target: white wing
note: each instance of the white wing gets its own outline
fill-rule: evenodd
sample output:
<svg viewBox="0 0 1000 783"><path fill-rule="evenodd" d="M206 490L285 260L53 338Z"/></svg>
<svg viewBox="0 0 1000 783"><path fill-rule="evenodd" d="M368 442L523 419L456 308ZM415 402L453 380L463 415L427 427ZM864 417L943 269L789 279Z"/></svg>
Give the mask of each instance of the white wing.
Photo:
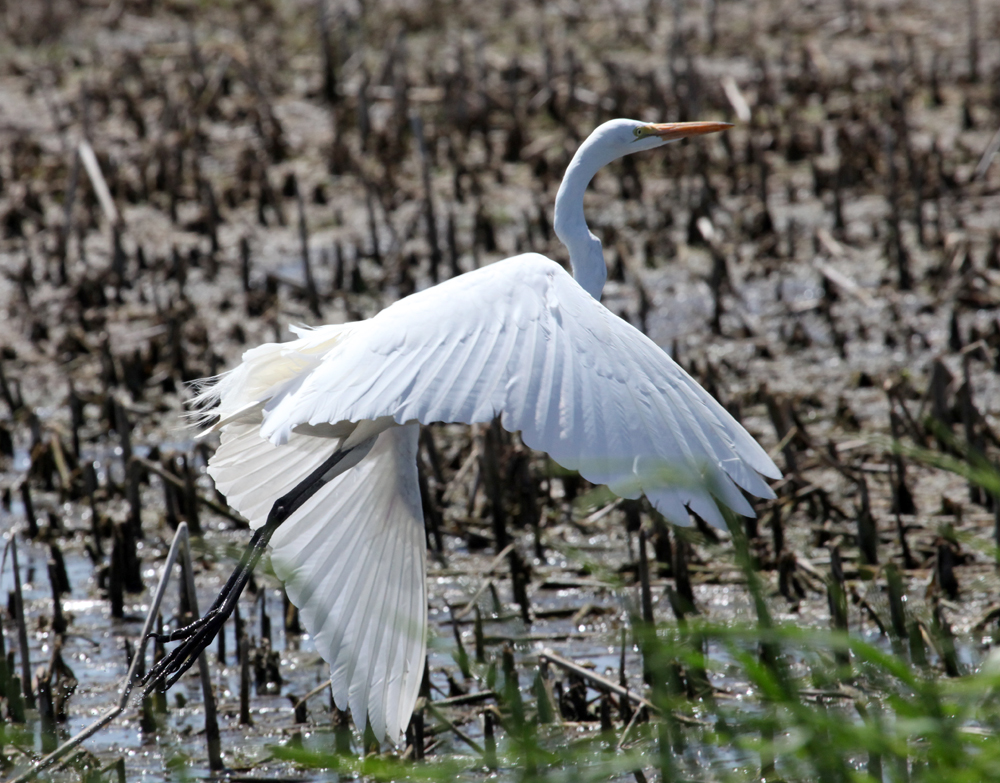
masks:
<svg viewBox="0 0 1000 783"><path fill-rule="evenodd" d="M486 422L501 413L504 428L520 432L526 445L546 452L560 464L629 498L643 492L672 522L688 524L686 504L711 523L725 526L711 495L741 514L753 516L752 508L733 483L760 497L774 496L759 474L777 479L781 475L768 456L728 412L648 338L593 299L557 263L537 254L524 254L453 279L395 303L367 321L308 332L282 349L307 354L309 367L288 382L269 387L260 434L275 443L284 443L302 428L391 417L395 422ZM232 400L230 409L266 398Z"/></svg>
<svg viewBox="0 0 1000 783"><path fill-rule="evenodd" d="M713 524L724 525L711 494L737 511L752 516L752 509L733 482L757 496L774 496L759 474L776 478L781 475L762 449L729 414L649 339L590 297L560 266L541 256L529 253L459 277L398 302L368 321L299 332L299 340L248 350L241 365L199 396L204 405L218 400L223 440L208 469L232 505L259 528L272 505L337 449L377 433L393 422L488 422L498 413L508 431L520 430L525 444L547 452L558 462L628 498L645 494L673 522L688 524L687 505ZM410 425L383 431L368 455L354 468L334 479L278 529L273 538L273 564L332 671L336 701L363 724L366 711L377 735L397 739L411 714L420 682L425 651L424 531L416 471L417 427Z"/></svg>
<svg viewBox="0 0 1000 783"><path fill-rule="evenodd" d="M340 709L350 708L356 724L363 729L366 713L376 735L397 741L409 721L423 674L426 629L425 534L416 465L418 426L395 427L381 434L369 453L357 466L334 478L276 530L271 540L273 568L297 607L318 651L331 666L333 694ZM259 422L229 424L208 470L232 506L249 519L255 529L263 523L272 504L332 454L338 441L295 433L285 445L276 446L259 436Z"/></svg>

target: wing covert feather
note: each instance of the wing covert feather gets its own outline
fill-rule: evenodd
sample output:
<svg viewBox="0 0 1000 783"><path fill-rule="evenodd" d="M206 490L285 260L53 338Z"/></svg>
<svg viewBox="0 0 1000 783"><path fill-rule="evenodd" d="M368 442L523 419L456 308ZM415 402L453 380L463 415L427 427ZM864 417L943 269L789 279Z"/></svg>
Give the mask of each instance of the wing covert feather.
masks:
<svg viewBox="0 0 1000 783"><path fill-rule="evenodd" d="M520 430L527 446L548 452L556 462L631 498L643 490L670 520L686 524L688 515L678 512L678 499L715 524L723 523L711 500L711 494L744 515L752 510L735 485L760 496L773 496L760 476L781 477L773 462L731 415L647 337L594 300L557 264L537 254L524 254L460 276L395 303L371 319L345 329L299 385L290 384L267 403L260 434L278 444L293 436L296 426L391 417L397 422L488 422L499 412L506 430ZM656 490L677 490L673 496Z"/></svg>

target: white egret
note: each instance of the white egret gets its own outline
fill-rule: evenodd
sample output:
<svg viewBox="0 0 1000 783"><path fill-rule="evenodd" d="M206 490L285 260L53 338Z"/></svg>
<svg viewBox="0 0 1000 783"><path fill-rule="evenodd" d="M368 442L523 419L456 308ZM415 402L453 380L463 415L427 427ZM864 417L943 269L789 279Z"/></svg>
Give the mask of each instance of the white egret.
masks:
<svg viewBox="0 0 1000 783"><path fill-rule="evenodd" d="M198 394L199 406L217 416L222 442L207 468L220 490L256 531L246 554L212 608L201 620L166 637L184 641L149 674L147 681L180 677L219 631L268 542L272 548L272 562L322 656L330 663L335 702L363 727L367 718L376 736L397 741L410 719L423 673L426 635L425 536L416 462L419 425L435 422L486 423L499 415L504 429L520 432L524 443L624 497L637 498L641 493L672 522L689 525L688 507L713 524L725 526L715 500L748 517L755 513L739 488L761 497L775 496L761 476L780 478L780 472L754 439L653 341L599 303L607 272L600 241L588 230L583 211L584 189L598 170L615 159L685 137L723 130L729 125L715 122L652 124L618 118L597 127L574 155L556 197L554 228L571 255L572 276L547 257L529 252L480 268L399 300L369 320L297 330L297 340L247 350L241 364Z"/></svg>

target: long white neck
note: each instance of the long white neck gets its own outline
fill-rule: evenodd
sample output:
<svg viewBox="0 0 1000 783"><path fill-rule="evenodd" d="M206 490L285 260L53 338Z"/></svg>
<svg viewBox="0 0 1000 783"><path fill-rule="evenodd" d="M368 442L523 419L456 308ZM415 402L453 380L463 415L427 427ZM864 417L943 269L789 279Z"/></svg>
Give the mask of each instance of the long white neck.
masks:
<svg viewBox="0 0 1000 783"><path fill-rule="evenodd" d="M558 191L555 203L554 228L556 235L569 251L573 276L580 285L595 298L599 300L607 277L607 269L600 240L589 231L584 214L583 204L586 187L599 169L620 155L595 143L592 135L580 146L569 165Z"/></svg>

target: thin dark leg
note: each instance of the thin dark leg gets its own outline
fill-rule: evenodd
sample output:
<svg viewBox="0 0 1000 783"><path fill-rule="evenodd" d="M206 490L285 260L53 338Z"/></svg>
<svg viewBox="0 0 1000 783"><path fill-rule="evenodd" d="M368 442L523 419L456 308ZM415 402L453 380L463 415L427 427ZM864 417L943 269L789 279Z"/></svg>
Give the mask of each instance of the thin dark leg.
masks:
<svg viewBox="0 0 1000 783"><path fill-rule="evenodd" d="M239 563L213 604L204 616L187 626L160 637L163 641L178 641L182 642L146 674L141 683L145 688L144 695L149 695L160 681L166 680L166 688L170 687L189 669L217 635L235 608L241 594L275 531L286 520L331 479L330 473L353 449L336 452L301 482L274 503L263 526L255 532ZM365 443L354 448L362 448Z"/></svg>

